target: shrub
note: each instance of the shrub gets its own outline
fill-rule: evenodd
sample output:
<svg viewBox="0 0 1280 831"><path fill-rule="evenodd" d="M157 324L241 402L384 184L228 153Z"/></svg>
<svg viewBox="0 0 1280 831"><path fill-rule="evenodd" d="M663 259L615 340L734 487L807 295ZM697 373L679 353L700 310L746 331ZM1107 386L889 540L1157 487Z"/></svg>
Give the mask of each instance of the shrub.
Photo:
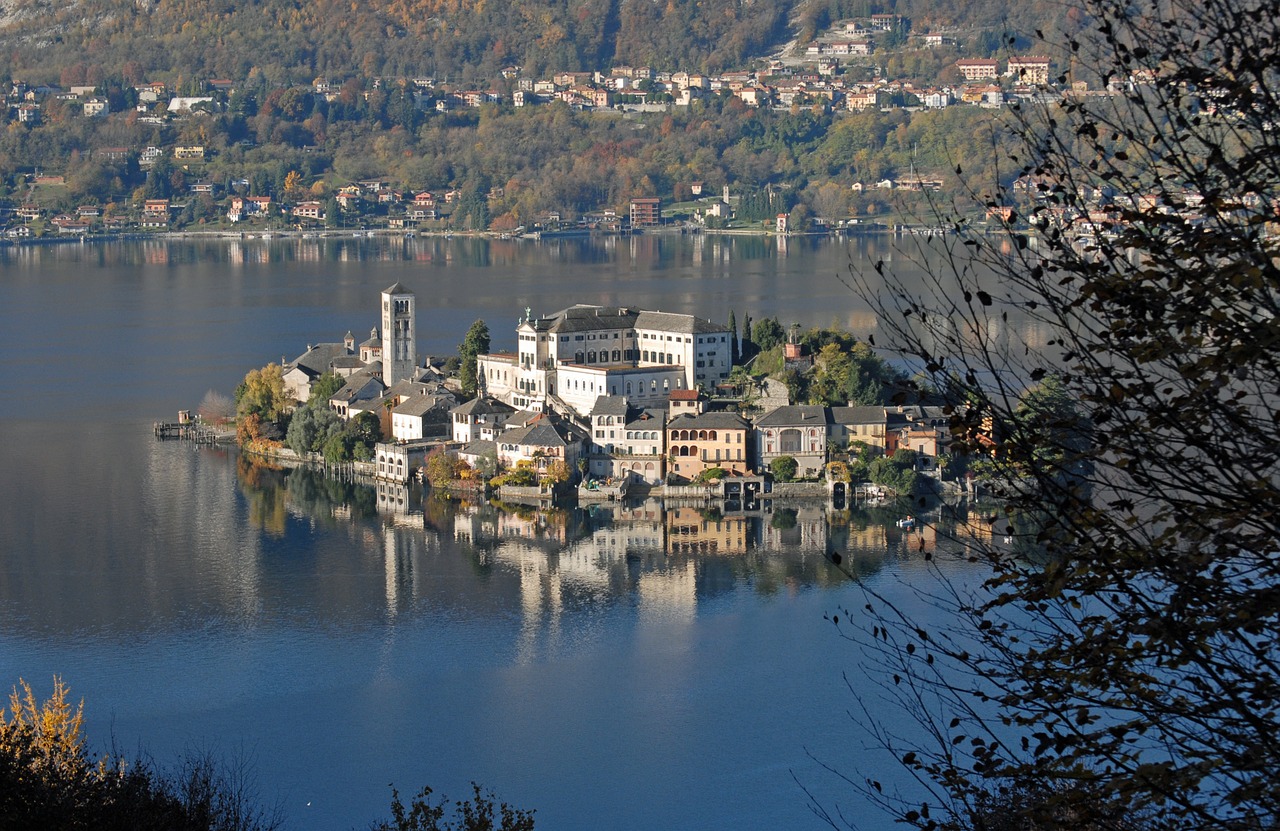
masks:
<svg viewBox="0 0 1280 831"><path fill-rule="evenodd" d="M798 463L793 457L784 455L778 457L771 461L769 466L772 474L777 481L784 482L789 482L793 480L798 470Z"/></svg>

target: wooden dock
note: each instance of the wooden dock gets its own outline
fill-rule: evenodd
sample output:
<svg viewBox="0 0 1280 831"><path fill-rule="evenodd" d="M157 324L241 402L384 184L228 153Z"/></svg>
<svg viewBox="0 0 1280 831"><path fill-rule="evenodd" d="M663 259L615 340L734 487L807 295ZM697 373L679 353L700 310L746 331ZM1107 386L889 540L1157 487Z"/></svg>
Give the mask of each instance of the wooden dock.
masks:
<svg viewBox="0 0 1280 831"><path fill-rule="evenodd" d="M154 422L153 429L155 437L162 440L175 439L192 441L201 444L214 444L224 441L230 441L233 436L216 430L212 427L199 422Z"/></svg>

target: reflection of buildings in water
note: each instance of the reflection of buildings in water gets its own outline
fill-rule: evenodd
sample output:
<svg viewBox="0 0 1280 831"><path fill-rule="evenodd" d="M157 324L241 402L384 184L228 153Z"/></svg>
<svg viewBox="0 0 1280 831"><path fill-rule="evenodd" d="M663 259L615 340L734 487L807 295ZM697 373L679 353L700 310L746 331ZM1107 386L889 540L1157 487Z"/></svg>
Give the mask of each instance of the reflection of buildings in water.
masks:
<svg viewBox="0 0 1280 831"><path fill-rule="evenodd" d="M931 555L937 552L938 535L937 526L932 522L915 525L914 529L902 531L902 545L905 557L918 557L926 555Z"/></svg>
<svg viewBox="0 0 1280 831"><path fill-rule="evenodd" d="M746 516L721 516L707 509L682 506L667 509L665 517L666 530L666 551L671 554L728 553L737 554L746 552L748 543L749 523Z"/></svg>
<svg viewBox="0 0 1280 831"><path fill-rule="evenodd" d="M391 521L410 527L424 528L423 513L411 497L411 492L409 484L386 481L378 478L375 482L376 508L379 514Z"/></svg>
<svg viewBox="0 0 1280 831"><path fill-rule="evenodd" d="M259 613L262 602L262 536L252 522L246 523L243 511L252 509L252 499L247 508L240 503L236 459L217 449L192 453L185 442L155 442L149 449L147 477L146 513L150 518L149 536L156 540L198 540L202 543L177 551L163 547L142 549L138 555L157 560L147 573L173 575L180 581L198 574L206 589L212 584L227 606L247 619ZM191 561L177 566L177 557Z"/></svg>
<svg viewBox="0 0 1280 831"><path fill-rule="evenodd" d="M642 622L647 621L667 623L691 623L697 615L697 583L695 561L687 560L680 563L673 563L663 570L643 573L639 577L637 588L638 612Z"/></svg>
<svg viewBox="0 0 1280 831"><path fill-rule="evenodd" d="M323 244L320 242L312 240L305 240L299 242L296 248L296 258L298 262L315 263L323 261L324 257Z"/></svg>
<svg viewBox="0 0 1280 831"><path fill-rule="evenodd" d="M148 241L143 243L144 260L147 265L168 265L170 249L167 242Z"/></svg>
<svg viewBox="0 0 1280 831"><path fill-rule="evenodd" d="M781 505L775 502L772 514L765 518L761 532L763 548L769 552L800 547L825 551L829 541L829 530L827 517L822 506L813 504Z"/></svg>
<svg viewBox="0 0 1280 831"><path fill-rule="evenodd" d="M500 539L520 539L545 541L562 546L568 541L568 515L562 511L545 512L541 511L531 511L524 515L502 511L498 513L497 532Z"/></svg>
<svg viewBox="0 0 1280 831"><path fill-rule="evenodd" d="M556 547L564 546L567 542L569 533L569 517L565 511L542 511L531 509L517 513L499 509L486 505L467 505L458 507L454 522L454 538L459 541L467 542L478 547L507 540L522 540L532 543L546 543Z"/></svg>
<svg viewBox="0 0 1280 831"><path fill-rule="evenodd" d="M396 614L402 599L409 599L418 596L416 560L424 554L429 539L415 529L405 528L393 525L384 526L383 546L385 575L385 588L386 610L391 617Z"/></svg>
<svg viewBox="0 0 1280 831"><path fill-rule="evenodd" d="M858 549L880 551L886 550L888 546L888 530L883 524L870 524L865 527L845 526L845 544L849 550Z"/></svg>

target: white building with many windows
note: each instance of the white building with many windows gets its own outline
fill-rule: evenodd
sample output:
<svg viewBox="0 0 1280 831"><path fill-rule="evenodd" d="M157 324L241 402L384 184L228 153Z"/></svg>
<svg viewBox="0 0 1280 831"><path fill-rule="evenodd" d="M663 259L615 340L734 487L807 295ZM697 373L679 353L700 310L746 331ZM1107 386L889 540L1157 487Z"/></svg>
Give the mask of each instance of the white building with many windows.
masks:
<svg viewBox="0 0 1280 831"><path fill-rule="evenodd" d="M486 393L516 407L543 409L549 397L555 397L582 415L589 413L599 395L624 395L641 408L664 400L672 390L714 386L728 376L732 364L729 327L690 315L637 310L621 307L577 305L545 317L532 318L529 312L517 328L517 353L500 353L478 356L477 379Z"/></svg>

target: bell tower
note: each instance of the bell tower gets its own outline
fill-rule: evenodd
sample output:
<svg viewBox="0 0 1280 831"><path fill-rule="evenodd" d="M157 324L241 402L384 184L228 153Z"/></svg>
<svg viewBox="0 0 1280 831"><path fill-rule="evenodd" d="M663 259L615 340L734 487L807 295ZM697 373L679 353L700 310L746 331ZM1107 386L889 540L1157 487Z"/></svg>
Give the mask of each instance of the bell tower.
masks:
<svg viewBox="0 0 1280 831"><path fill-rule="evenodd" d="M416 314L414 293L398 282L382 292L382 343L383 383L389 387L399 381L411 378L416 368Z"/></svg>

